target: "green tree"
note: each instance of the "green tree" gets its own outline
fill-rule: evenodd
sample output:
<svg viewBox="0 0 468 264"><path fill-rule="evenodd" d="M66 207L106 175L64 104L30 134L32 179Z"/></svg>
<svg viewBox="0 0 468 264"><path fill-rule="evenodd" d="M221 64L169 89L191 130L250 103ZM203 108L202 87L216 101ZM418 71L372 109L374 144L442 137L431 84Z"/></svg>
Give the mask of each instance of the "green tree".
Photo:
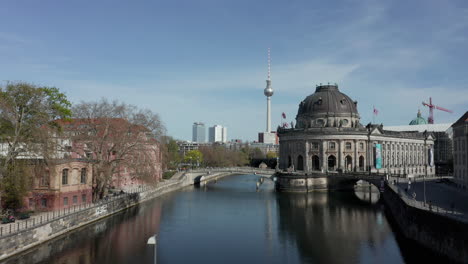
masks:
<svg viewBox="0 0 468 264"><path fill-rule="evenodd" d="M266 154L266 158L269 159L273 159L278 157L278 154L275 152L270 151Z"/></svg>
<svg viewBox="0 0 468 264"><path fill-rule="evenodd" d="M0 189L1 193L0 197L7 195L9 200L16 199L20 202L9 203L15 206L20 206L21 197L19 197L23 192L17 191L24 188L14 185L27 181L12 179L12 177L25 177L31 174L19 167L26 165L18 163L17 157L21 156L34 158L41 157L46 160L52 156L57 147L52 137L62 130L56 119L65 119L71 116L71 103L67 100L66 96L54 87L42 87L23 82L11 82L0 88L0 144L2 144L4 150L0 162Z"/></svg>
<svg viewBox="0 0 468 264"><path fill-rule="evenodd" d="M198 150L191 150L186 153L184 157L184 162L192 164L192 166L199 166L203 161L203 154Z"/></svg>
<svg viewBox="0 0 468 264"><path fill-rule="evenodd" d="M179 148L176 141L171 137L166 136L164 140L165 144L165 150L164 148L165 154L165 161L167 169L173 170L177 168L182 159L180 154L179 153Z"/></svg>

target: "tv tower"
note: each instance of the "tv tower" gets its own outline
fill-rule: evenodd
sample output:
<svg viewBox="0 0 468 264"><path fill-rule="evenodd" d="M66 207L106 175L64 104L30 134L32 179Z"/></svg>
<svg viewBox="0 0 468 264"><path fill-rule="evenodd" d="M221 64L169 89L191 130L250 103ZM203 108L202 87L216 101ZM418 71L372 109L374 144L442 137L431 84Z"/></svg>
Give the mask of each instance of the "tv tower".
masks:
<svg viewBox="0 0 468 264"><path fill-rule="evenodd" d="M274 94L274 92L271 86L271 74L270 76L271 67L270 48L268 48L268 78L266 81L267 84L265 89L264 90L264 94L267 98L267 115L266 132L271 132L271 101L270 97Z"/></svg>

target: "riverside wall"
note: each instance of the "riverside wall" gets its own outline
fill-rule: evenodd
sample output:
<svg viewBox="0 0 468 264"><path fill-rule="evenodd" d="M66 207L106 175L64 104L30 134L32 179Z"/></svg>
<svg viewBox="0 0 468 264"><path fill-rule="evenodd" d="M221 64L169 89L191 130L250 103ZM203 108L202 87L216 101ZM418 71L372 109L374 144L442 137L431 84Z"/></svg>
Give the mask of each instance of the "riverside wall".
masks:
<svg viewBox="0 0 468 264"><path fill-rule="evenodd" d="M148 188L143 192L128 193L112 199L91 205L78 211L62 215L51 220L38 223L9 234L3 234L0 238L0 261L4 260L12 256L28 250L40 244L97 221L129 208L167 193L175 191L194 184L194 178L203 175L203 173L178 173L173 176L173 180L166 181L153 188ZM211 179L217 179L233 173L217 172L209 175L206 180Z"/></svg>
<svg viewBox="0 0 468 264"><path fill-rule="evenodd" d="M412 240L441 255L447 257L453 261L461 263L468 263L468 242L467 238L468 232L468 223L462 220L453 218L447 215L440 214L416 207L411 205L411 201L406 201L406 198L402 197L393 189L387 185L384 192L383 197L386 206L389 210L391 216L401 232L406 238Z"/></svg>

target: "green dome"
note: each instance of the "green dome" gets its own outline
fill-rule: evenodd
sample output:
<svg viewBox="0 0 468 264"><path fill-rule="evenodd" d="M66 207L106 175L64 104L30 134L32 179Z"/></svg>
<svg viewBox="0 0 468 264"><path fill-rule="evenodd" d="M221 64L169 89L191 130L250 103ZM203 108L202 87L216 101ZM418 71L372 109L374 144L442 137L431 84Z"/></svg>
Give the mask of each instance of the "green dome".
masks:
<svg viewBox="0 0 468 264"><path fill-rule="evenodd" d="M427 122L422 116L421 118L421 113L418 109L417 117L410 122L409 125L416 125L427 124Z"/></svg>

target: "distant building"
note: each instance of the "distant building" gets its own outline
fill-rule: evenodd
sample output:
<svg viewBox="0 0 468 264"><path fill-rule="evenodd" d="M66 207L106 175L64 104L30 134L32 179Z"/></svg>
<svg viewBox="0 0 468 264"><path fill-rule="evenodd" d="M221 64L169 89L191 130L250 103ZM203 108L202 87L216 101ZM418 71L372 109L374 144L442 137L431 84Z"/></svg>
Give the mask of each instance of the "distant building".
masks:
<svg viewBox="0 0 468 264"><path fill-rule="evenodd" d="M213 143L216 142L221 142L226 143L227 141L227 128L220 125L216 125L214 126L209 128L209 142Z"/></svg>
<svg viewBox="0 0 468 264"><path fill-rule="evenodd" d="M225 127L223 127L222 140L222 142L226 143L228 141L227 138L227 128Z"/></svg>
<svg viewBox="0 0 468 264"><path fill-rule="evenodd" d="M277 144L256 143L255 143L250 143L248 146L251 148L257 148L261 150L265 155L269 152L279 153L279 145Z"/></svg>
<svg viewBox="0 0 468 264"><path fill-rule="evenodd" d="M279 139L276 132L262 132L258 133L258 141L259 143L272 144L279 144Z"/></svg>
<svg viewBox="0 0 468 264"><path fill-rule="evenodd" d="M409 125L418 125L427 124L427 122L421 115L420 109L419 111L418 109L417 117L410 122Z"/></svg>
<svg viewBox="0 0 468 264"><path fill-rule="evenodd" d="M452 125L453 131L454 158L453 160L454 168L454 179L457 184L464 189L468 188L468 125L468 112L466 112L461 118Z"/></svg>
<svg viewBox="0 0 468 264"><path fill-rule="evenodd" d="M213 143L199 142L181 141L177 141L177 144L179 148L179 152L181 155L185 155L188 151L195 150L197 150L201 147L211 146L212 144Z"/></svg>
<svg viewBox="0 0 468 264"><path fill-rule="evenodd" d="M192 137L192 141L195 142L199 142L203 143L206 142L206 131L205 124L201 122L195 122L194 124L193 122Z"/></svg>

